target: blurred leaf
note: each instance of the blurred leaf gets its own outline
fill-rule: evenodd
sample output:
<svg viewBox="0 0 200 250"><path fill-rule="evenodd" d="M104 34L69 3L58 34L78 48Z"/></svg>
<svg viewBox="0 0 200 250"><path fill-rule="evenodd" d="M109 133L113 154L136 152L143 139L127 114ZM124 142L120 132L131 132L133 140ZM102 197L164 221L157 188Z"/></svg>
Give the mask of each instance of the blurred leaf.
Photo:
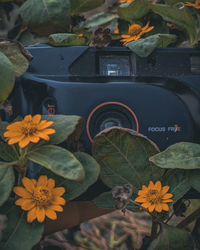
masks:
<svg viewBox="0 0 200 250"><path fill-rule="evenodd" d="M112 195L112 191L108 191L110 192L105 192L101 194L96 198L92 201L94 202L96 206L103 208L112 209L116 209L115 205L115 201ZM138 206L134 205L136 204L130 203L129 203L127 207L127 209L133 211L137 212L139 211Z"/></svg>
<svg viewBox="0 0 200 250"><path fill-rule="evenodd" d="M15 179L14 172L12 167L4 166L0 166L0 206L7 200L12 190L12 188L14 184Z"/></svg>
<svg viewBox="0 0 200 250"><path fill-rule="evenodd" d="M65 33L56 33L58 34L53 34L49 35L48 42L50 45L55 46L70 46L74 45L78 46L82 46L86 45L86 39L83 37L79 37L79 36L75 34Z"/></svg>
<svg viewBox="0 0 200 250"><path fill-rule="evenodd" d="M127 43L126 46L127 47L139 56L142 57L146 57L152 53L155 48L159 47L164 48L162 47L166 47L171 43L172 43L176 41L176 37L175 35L167 34L154 34L156 35L149 36L145 38L141 38L138 40L130 42Z"/></svg>
<svg viewBox="0 0 200 250"><path fill-rule="evenodd" d="M66 191L64 195L63 196L67 201L72 200L78 197L83 193L93 184L97 181L99 175L100 169L99 165L95 160L95 159L88 154L82 152L78 152L73 155L79 160L83 167L85 172L85 180L81 183L76 182L78 181L73 181L65 179L43 168L40 173L40 175L43 174L47 175L47 176L52 178L56 181L56 185L62 186L65 187Z"/></svg>
<svg viewBox="0 0 200 250"><path fill-rule="evenodd" d="M172 145L162 152L155 155L150 158L150 161L154 163L156 165L162 168L184 169L200 169L200 145L198 144L187 142L181 142Z"/></svg>
<svg viewBox="0 0 200 250"><path fill-rule="evenodd" d="M97 27L108 23L118 18L119 16L116 14L106 13L102 12L100 13L99 13L90 17L84 22L81 25L81 27L87 28L89 29L93 29Z"/></svg>
<svg viewBox="0 0 200 250"><path fill-rule="evenodd" d="M19 42L23 44L25 46L31 45L37 43L47 43L48 41L48 37L46 36L42 36L35 34L31 33L30 31L26 30L26 31L22 33L19 39Z"/></svg>
<svg viewBox="0 0 200 250"><path fill-rule="evenodd" d="M139 0L135 0L130 4L127 5L123 4L118 9L118 13L121 19L123 19L131 22L135 20L139 19L146 15L150 10L150 9L147 4L143 1Z"/></svg>
<svg viewBox="0 0 200 250"><path fill-rule="evenodd" d="M6 100L9 95L11 92L14 86L15 80L15 75L12 63L10 61L7 57L7 56L0 52L0 103Z"/></svg>
<svg viewBox="0 0 200 250"><path fill-rule="evenodd" d="M184 29L187 33L190 39L191 46L192 44L193 46L196 42L197 44L198 36L198 29L197 24L187 8L185 8L179 9L179 8L174 6L174 7L161 4L152 4L151 6L152 11L160 15L161 15L164 20L175 24Z"/></svg>
<svg viewBox="0 0 200 250"><path fill-rule="evenodd" d="M7 162L14 161L18 160L18 156L16 152L15 152L13 148L6 143L0 141L0 158Z"/></svg>
<svg viewBox="0 0 200 250"><path fill-rule="evenodd" d="M30 29L38 34L44 35L48 35L52 33L61 32L62 32L66 31L70 18L70 0L28 0L23 3L23 4L20 9L20 13L25 25L27 25Z"/></svg>
<svg viewBox="0 0 200 250"><path fill-rule="evenodd" d="M186 250L194 250L194 245L193 240L191 234L186 231L178 229L174 227L162 224L161 231L161 232L155 240L153 240L148 248L148 250L173 250L183 249Z"/></svg>
<svg viewBox="0 0 200 250"><path fill-rule="evenodd" d="M104 183L111 188L120 185L127 184L129 183L133 185L133 192L137 193L138 189L140 189L143 184L148 184L150 180L154 181L160 178L163 171L155 166L148 161L149 157L159 152L158 148L152 141L148 139L144 136L134 131L134 130L116 127L112 127L112 128L104 130L95 137L93 143L93 155L99 163L101 167L101 177Z"/></svg>
<svg viewBox="0 0 200 250"><path fill-rule="evenodd" d="M188 1L189 0L164 0L165 3L169 5L176 5L178 3L184 3Z"/></svg>
<svg viewBox="0 0 200 250"><path fill-rule="evenodd" d="M4 53L9 59L12 62L14 70L16 77L18 77L22 75L27 70L29 66L29 62L27 58L23 55L20 47L18 43L16 42L2 41L4 42L0 42L0 51Z"/></svg>
<svg viewBox="0 0 200 250"><path fill-rule="evenodd" d="M192 187L199 192L200 192L200 170L193 170L188 173L189 181L189 182L191 186Z"/></svg>
<svg viewBox="0 0 200 250"><path fill-rule="evenodd" d="M170 187L169 192L173 194L173 198L172 196L173 202L175 202L184 196L189 190L191 188L188 177L188 172L184 170L176 169L169 169L162 179L162 183L163 185L167 185Z"/></svg>
<svg viewBox="0 0 200 250"><path fill-rule="evenodd" d="M43 119L50 121L54 121L54 124L51 125L51 128L54 128L56 131L56 133L51 135L51 137L50 141L46 142L46 144L59 144L68 139L73 138L75 141L78 140L82 133L83 129L83 120L80 116L60 115L43 115L42 118Z"/></svg>
<svg viewBox="0 0 200 250"><path fill-rule="evenodd" d="M34 245L39 242L42 237L43 229L43 224L35 222L31 223L27 223L25 216L18 207L14 206L9 211L7 215L8 220L7 221L7 225L3 232L3 238L0 244L0 249L3 250L31 250Z"/></svg>
<svg viewBox="0 0 200 250"><path fill-rule="evenodd" d="M96 1L92 0L71 0L71 15L73 15L88 11L97 7L101 5L106 1L104 0L94 0Z"/></svg>
<svg viewBox="0 0 200 250"><path fill-rule="evenodd" d="M44 167L50 170L56 174L70 180L79 181L83 181L85 177L85 173L83 168L81 164L73 154L67 150L63 148L56 146L52 145L48 145L46 146L42 146L33 151L30 152L26 155L28 159L34 162L39 164Z"/></svg>

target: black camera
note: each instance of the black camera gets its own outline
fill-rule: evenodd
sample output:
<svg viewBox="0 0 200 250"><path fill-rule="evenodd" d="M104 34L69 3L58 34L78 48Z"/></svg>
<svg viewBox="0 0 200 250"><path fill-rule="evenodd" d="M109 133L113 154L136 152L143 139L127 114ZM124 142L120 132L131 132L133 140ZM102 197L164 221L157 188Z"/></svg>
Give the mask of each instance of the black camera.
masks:
<svg viewBox="0 0 200 250"><path fill-rule="evenodd" d="M131 128L143 134L155 142L161 150L177 142L183 141L200 143L200 53L199 49L183 48L170 48L156 49L148 58L141 58L127 48L119 47L94 48L85 46L53 47L46 44L38 44L26 47L34 57L27 72L21 77L17 79L15 88L10 97L13 108L13 115L10 120L19 115L23 116L27 114L52 114L79 115L85 119L85 128L81 139L87 152L91 152L91 143L95 135L107 127L117 126Z"/></svg>

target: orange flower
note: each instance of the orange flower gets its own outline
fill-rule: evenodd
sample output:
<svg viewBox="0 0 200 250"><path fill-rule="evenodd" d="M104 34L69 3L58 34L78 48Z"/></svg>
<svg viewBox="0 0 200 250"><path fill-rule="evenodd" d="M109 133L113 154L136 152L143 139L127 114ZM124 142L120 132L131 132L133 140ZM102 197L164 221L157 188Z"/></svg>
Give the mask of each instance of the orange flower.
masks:
<svg viewBox="0 0 200 250"><path fill-rule="evenodd" d="M154 210L158 212L161 212L162 210L169 211L169 206L165 203L171 202L174 200L170 199L173 195L171 193L167 193L169 189L169 186L165 186L161 187L161 183L162 182L158 181L154 184L151 180L147 188L144 184L142 187L142 190L139 190L138 193L139 198L138 196L135 200L135 202L143 203L140 205L149 210L149 212L153 212Z"/></svg>
<svg viewBox="0 0 200 250"><path fill-rule="evenodd" d="M81 34L78 34L78 37L82 38L84 36L83 33L79 33Z"/></svg>
<svg viewBox="0 0 200 250"><path fill-rule="evenodd" d="M7 126L7 130L4 134L5 137L9 137L6 139L8 140L8 144L12 144L19 143L19 148L23 148L29 144L30 142L37 143L40 139L41 138L45 140L50 140L49 134L52 134L56 132L55 129L49 128L48 127L52 125L55 122L51 121L43 120L41 122L41 116L42 115L38 114L33 117L30 115L25 116L24 120L15 122L14 123Z"/></svg>
<svg viewBox="0 0 200 250"><path fill-rule="evenodd" d="M18 186L14 187L13 191L19 196L22 197L15 201L15 204L21 207L22 210L28 211L27 216L27 221L30 223L37 219L40 223L44 222L45 216L53 220L57 220L57 216L55 211L63 212L61 205L65 205L65 200L61 196L64 194L65 190L63 187L55 187L55 182L52 178L47 179L47 176L43 175L39 177L38 181L24 177L22 180L24 187Z"/></svg>
<svg viewBox="0 0 200 250"><path fill-rule="evenodd" d="M117 28L114 30L114 34L119 34L120 32L119 33L119 28Z"/></svg>
<svg viewBox="0 0 200 250"><path fill-rule="evenodd" d="M197 9L200 9L200 0L196 0L195 3L194 3L187 2L183 5L193 7Z"/></svg>
<svg viewBox="0 0 200 250"><path fill-rule="evenodd" d="M132 41L137 40L145 33L149 32L150 31L155 27L153 26L149 27L149 22L147 22L147 23L143 28L142 26L138 24L134 24L130 25L128 31L129 35L122 35L120 36L124 39L120 39L122 40L120 41L125 43L123 45L127 44L127 43Z"/></svg>
<svg viewBox="0 0 200 250"><path fill-rule="evenodd" d="M120 0L119 3L128 3L132 1L133 0Z"/></svg>

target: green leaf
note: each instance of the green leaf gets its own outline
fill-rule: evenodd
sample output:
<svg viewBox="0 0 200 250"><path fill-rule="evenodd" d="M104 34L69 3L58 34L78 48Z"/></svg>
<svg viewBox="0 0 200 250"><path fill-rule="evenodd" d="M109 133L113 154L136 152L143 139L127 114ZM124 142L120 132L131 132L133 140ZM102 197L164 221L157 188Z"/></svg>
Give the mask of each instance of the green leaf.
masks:
<svg viewBox="0 0 200 250"><path fill-rule="evenodd" d="M154 163L156 165L162 168L183 169L200 169L200 145L198 144L186 142L181 142L172 145L162 152L155 155L150 158L150 161Z"/></svg>
<svg viewBox="0 0 200 250"><path fill-rule="evenodd" d="M112 195L112 191L108 191L110 192L105 192L101 194L96 198L92 201L94 202L96 206L103 208L112 209L116 209L115 204L115 203L114 199ZM135 212L138 212L138 206L134 205L136 204L130 203L129 203L127 207L127 209Z"/></svg>
<svg viewBox="0 0 200 250"><path fill-rule="evenodd" d="M70 0L26 0L20 8L20 13L25 25L27 25L30 29L38 34L44 35L48 35L52 33L61 32L65 32L69 23L70 17Z"/></svg>
<svg viewBox="0 0 200 250"><path fill-rule="evenodd" d="M53 34L49 35L48 43L53 46L73 46L71 45L81 46L86 45L86 39L83 37L79 37L79 36L75 34L65 33L55 33L57 34Z"/></svg>
<svg viewBox="0 0 200 250"><path fill-rule="evenodd" d="M154 34L156 35L149 36L145 38L142 38L138 40L130 42L127 43L126 46L127 47L139 56L142 57L146 57L152 53L155 48L160 47L167 47L170 43L174 43L176 41L176 37L175 35L167 34Z"/></svg>
<svg viewBox="0 0 200 250"><path fill-rule="evenodd" d="M148 161L149 157L159 152L158 148L152 141L148 139L144 136L134 131L134 130L116 127L112 127L103 131L97 135L94 139L93 146L93 155L101 167L101 177L104 183L111 188L120 185L120 186L129 183L133 185L133 190L135 194L140 189L143 184L148 184L151 179L153 181L159 179L163 171L155 166Z"/></svg>
<svg viewBox="0 0 200 250"><path fill-rule="evenodd" d="M16 152L15 152L13 148L6 143L0 141L0 158L7 162L14 161L18 160L18 156Z"/></svg>
<svg viewBox="0 0 200 250"><path fill-rule="evenodd" d="M85 173L83 168L81 164L73 154L65 149L57 146L52 145L48 145L46 146L42 146L33 151L32 151L26 155L28 159L34 162L39 164L44 167L50 170L56 174L61 176L70 180L79 181L83 181L85 177Z"/></svg>
<svg viewBox="0 0 200 250"><path fill-rule="evenodd" d="M162 224L162 227L161 232L158 237L154 240L153 240L148 248L148 250L173 250L183 249L186 250L194 250L194 245L193 240L191 234L186 231L170 226Z"/></svg>
<svg viewBox="0 0 200 250"><path fill-rule="evenodd" d="M200 191L200 170L193 170L188 173L189 182L192 188L196 189L199 193Z"/></svg>
<svg viewBox="0 0 200 250"><path fill-rule="evenodd" d="M15 75L12 63L10 61L7 57L7 56L0 52L0 103L6 100L11 92L14 86L15 80Z"/></svg>
<svg viewBox="0 0 200 250"><path fill-rule="evenodd" d="M0 244L0 249L3 250L31 250L34 245L39 242L42 236L43 230L43 224L35 222L31 223L27 223L25 216L18 207L15 206L10 209L8 214L7 215L8 220L7 221L7 225L3 232L3 238Z"/></svg>
<svg viewBox="0 0 200 250"><path fill-rule="evenodd" d="M30 31L27 30L21 34L19 40L20 44L21 43L25 46L31 45L37 43L47 43L48 41L48 37L46 36L41 36L30 32Z"/></svg>
<svg viewBox="0 0 200 250"><path fill-rule="evenodd" d="M189 37L191 45L193 45L197 43L198 39L198 27L193 17L190 13L190 11L186 8L181 8L181 9L176 6L171 6L160 4L152 4L151 6L152 11L160 15L165 21L173 23L184 29L187 33Z"/></svg>
<svg viewBox="0 0 200 250"><path fill-rule="evenodd" d="M96 1L92 0L71 0L71 15L73 15L88 11L97 7L103 4L105 0L94 0Z"/></svg>
<svg viewBox="0 0 200 250"><path fill-rule="evenodd" d="M78 197L83 193L93 184L97 181L99 175L100 169L99 165L95 160L94 158L87 154L82 152L78 152L73 155L79 160L83 167L85 172L85 180L81 183L76 182L78 181L73 181L65 179L57 175L56 175L49 171L45 169L40 170L40 175L42 174L46 174L47 176L52 178L56 181L56 185L57 185L65 187L66 191L66 192L63 196L67 201L72 200Z"/></svg>
<svg viewBox="0 0 200 250"><path fill-rule="evenodd" d="M54 124L50 126L56 130L56 133L51 135L51 139L45 144L59 144L68 139L72 139L72 137L75 141L78 140L82 133L83 129L83 124L84 124L83 120L80 116L54 115L43 115L42 118L43 119L50 121L54 121Z"/></svg>
<svg viewBox="0 0 200 250"><path fill-rule="evenodd" d="M12 167L5 166L1 166L0 164L0 206L7 200L12 190L14 183L15 179L14 172Z"/></svg>
<svg viewBox="0 0 200 250"><path fill-rule="evenodd" d="M15 71L15 76L18 77L22 75L22 74L26 72L29 66L29 62L27 58L23 55L19 43L15 42L3 41L4 42L0 42L0 51L4 53L9 59L13 65L14 73Z"/></svg>
<svg viewBox="0 0 200 250"><path fill-rule="evenodd" d="M172 193L173 195L172 199L174 204L174 202L175 202L184 196L190 189L191 188L188 177L188 173L186 170L174 169L169 169L162 179L162 185L168 185L170 188L168 192Z"/></svg>
<svg viewBox="0 0 200 250"><path fill-rule="evenodd" d="M123 19L131 22L135 20L139 19L146 15L150 10L150 9L147 4L143 1L139 0L135 0L130 4L126 5L124 4L120 5L120 8L118 8L118 13L121 19Z"/></svg>
<svg viewBox="0 0 200 250"><path fill-rule="evenodd" d="M99 26L104 25L120 17L116 14L106 13L102 12L100 13L99 13L90 17L83 23L82 23L81 27L87 28L89 29L93 29Z"/></svg>

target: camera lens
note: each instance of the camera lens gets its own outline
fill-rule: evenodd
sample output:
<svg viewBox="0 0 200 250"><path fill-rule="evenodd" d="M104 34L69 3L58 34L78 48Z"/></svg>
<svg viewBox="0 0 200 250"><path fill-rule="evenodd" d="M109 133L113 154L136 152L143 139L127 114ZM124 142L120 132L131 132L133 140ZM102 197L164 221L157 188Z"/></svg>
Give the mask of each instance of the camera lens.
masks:
<svg viewBox="0 0 200 250"><path fill-rule="evenodd" d="M105 129L115 126L126 128L129 128L138 131L139 127L138 123L137 118L134 113L129 107L124 104L117 102L106 102L108 103L103 103L99 105L95 108L93 110L90 114L88 118L86 127L88 136L91 141L94 136Z"/></svg>

